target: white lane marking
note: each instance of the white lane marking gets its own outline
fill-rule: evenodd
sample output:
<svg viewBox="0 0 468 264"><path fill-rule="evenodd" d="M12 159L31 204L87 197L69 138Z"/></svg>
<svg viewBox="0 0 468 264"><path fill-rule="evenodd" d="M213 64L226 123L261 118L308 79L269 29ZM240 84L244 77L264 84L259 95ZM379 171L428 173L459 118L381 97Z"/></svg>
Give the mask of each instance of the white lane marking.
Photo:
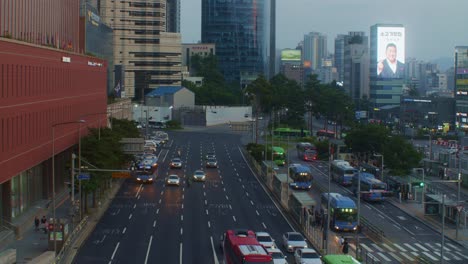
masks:
<svg viewBox="0 0 468 264"><path fill-rule="evenodd" d="M142 188L142 184L141 183L138 189L136 195L135 193L135 198L138 196Z"/></svg>
<svg viewBox="0 0 468 264"><path fill-rule="evenodd" d="M410 261L414 261L414 259L410 256L404 252L400 252L400 254Z"/></svg>
<svg viewBox="0 0 468 264"><path fill-rule="evenodd" d="M219 260L218 260L214 245L212 236L210 236L210 238L212 249L214 259L214 263L217 264L219 264Z"/></svg>
<svg viewBox="0 0 468 264"><path fill-rule="evenodd" d="M208 211L209 210L205 209L206 213L206 215L208 215Z"/></svg>
<svg viewBox="0 0 468 264"><path fill-rule="evenodd" d="M182 199L184 199L184 193L182 196Z"/></svg>
<svg viewBox="0 0 468 264"><path fill-rule="evenodd" d="M245 187L246 186L242 185L242 188L245 189Z"/></svg>
<svg viewBox="0 0 468 264"><path fill-rule="evenodd" d="M232 208L230 204L229 203L229 207L232 211Z"/></svg>
<svg viewBox="0 0 468 264"><path fill-rule="evenodd" d="M101 243L103 243L106 237L106 236L105 234L100 242Z"/></svg>
<svg viewBox="0 0 468 264"><path fill-rule="evenodd" d="M183 187L182 191L184 192L185 188Z"/></svg>
<svg viewBox="0 0 468 264"><path fill-rule="evenodd" d="M203 193L206 198L206 192Z"/></svg>
<svg viewBox="0 0 468 264"><path fill-rule="evenodd" d="M247 191L246 194L247 198L249 195L249 193Z"/></svg>
<svg viewBox="0 0 468 264"><path fill-rule="evenodd" d="M180 233L182 236L183 232L183 228L180 229Z"/></svg>
<svg viewBox="0 0 468 264"><path fill-rule="evenodd" d="M224 184L223 179L221 182L223 186Z"/></svg>
<svg viewBox="0 0 468 264"><path fill-rule="evenodd" d="M415 235L415 234L408 230L406 227L402 226L403 229L413 236Z"/></svg>
<svg viewBox="0 0 468 264"><path fill-rule="evenodd" d="M399 257L394 253L392 252L388 252L389 256L390 255L401 263L402 263L403 259Z"/></svg>
<svg viewBox="0 0 468 264"><path fill-rule="evenodd" d="M183 245L181 241L180 246L180 259L179 257L180 261L179 263L182 264L183 262L182 263L183 257L182 259L183 253L182 255L183 249Z"/></svg>
<svg viewBox="0 0 468 264"><path fill-rule="evenodd" d="M154 228L156 225L156 220L154 220L153 225Z"/></svg>
<svg viewBox="0 0 468 264"><path fill-rule="evenodd" d="M210 222L209 220L208 222L208 227L210 228L211 227Z"/></svg>
<svg viewBox="0 0 468 264"><path fill-rule="evenodd" d="M151 235L148 246L146 254L145 261L144 263L147 264L150 250L152 242L153 236Z"/></svg>
<svg viewBox="0 0 468 264"><path fill-rule="evenodd" d="M386 261L390 261L388 262L392 261L382 253L380 252L378 252L376 253Z"/></svg>
<svg viewBox="0 0 468 264"><path fill-rule="evenodd" d="M158 214L160 209L157 209L156 214Z"/></svg>
<svg viewBox="0 0 468 264"><path fill-rule="evenodd" d="M419 251L419 250L413 247L408 243L403 243L404 245L412 251Z"/></svg>
<svg viewBox="0 0 468 264"><path fill-rule="evenodd" d="M111 257L111 261L112 260L114 259L115 255L120 244L120 242L118 242L115 248ZM112 261L109 262L111 263Z"/></svg>
<svg viewBox="0 0 468 264"><path fill-rule="evenodd" d="M133 207L134 210L136 207L136 202Z"/></svg>
<svg viewBox="0 0 468 264"><path fill-rule="evenodd" d="M233 219L236 223L236 219L235 216L233 216Z"/></svg>
<svg viewBox="0 0 468 264"><path fill-rule="evenodd" d="M395 252L395 250L388 245L384 243L384 244L381 245L383 246L389 250L391 252Z"/></svg>
<svg viewBox="0 0 468 264"><path fill-rule="evenodd" d="M406 252L407 250L395 243L393 243L393 247L394 246L400 250L401 251Z"/></svg>
<svg viewBox="0 0 468 264"><path fill-rule="evenodd" d="M139 200L141 196L139 194L137 198Z"/></svg>
<svg viewBox="0 0 468 264"><path fill-rule="evenodd" d="M254 205L253 201L252 200L250 201L252 205Z"/></svg>
<svg viewBox="0 0 468 264"><path fill-rule="evenodd" d="M414 245L420 248L424 251L430 251L418 243L414 243Z"/></svg>
<svg viewBox="0 0 468 264"><path fill-rule="evenodd" d="M205 200L205 205L207 205L207 200Z"/></svg>
<svg viewBox="0 0 468 264"><path fill-rule="evenodd" d="M385 219L385 217L379 214L377 215L383 219Z"/></svg>
<svg viewBox="0 0 468 264"><path fill-rule="evenodd" d="M181 215L181 221L183 221L183 215Z"/></svg>
<svg viewBox="0 0 468 264"><path fill-rule="evenodd" d="M363 204L370 210L372 210L372 208L366 204Z"/></svg>
<svg viewBox="0 0 468 264"><path fill-rule="evenodd" d="M159 204L161 204L162 200L160 198L159 200Z"/></svg>
<svg viewBox="0 0 468 264"><path fill-rule="evenodd" d="M417 257L420 255L416 252L409 252L412 254Z"/></svg>
<svg viewBox="0 0 468 264"><path fill-rule="evenodd" d="M205 189L205 184L203 182L203 189Z"/></svg>
<svg viewBox="0 0 468 264"><path fill-rule="evenodd" d="M430 254L424 251L422 253L434 261L435 261L439 260L435 257L434 257ZM445 257L444 258L445 260Z"/></svg>
<svg viewBox="0 0 468 264"><path fill-rule="evenodd" d="M184 209L184 204L182 204L181 208Z"/></svg>
<svg viewBox="0 0 468 264"><path fill-rule="evenodd" d="M256 210L256 214L259 216L260 215L258 211L259 210Z"/></svg>
<svg viewBox="0 0 468 264"><path fill-rule="evenodd" d="M378 250L383 252L384 250L376 244L374 243L372 243L371 246L372 246Z"/></svg>
<svg viewBox="0 0 468 264"><path fill-rule="evenodd" d="M264 222L262 222L263 227L266 229L267 229L267 228Z"/></svg>
<svg viewBox="0 0 468 264"><path fill-rule="evenodd" d="M401 230L402 229L398 226L394 224L393 224L397 229Z"/></svg>
<svg viewBox="0 0 468 264"><path fill-rule="evenodd" d="M128 218L130 220L132 218L132 214L130 214Z"/></svg>
<svg viewBox="0 0 468 264"><path fill-rule="evenodd" d="M226 190L223 186L223 191L226 192Z"/></svg>
<svg viewBox="0 0 468 264"><path fill-rule="evenodd" d="M163 189L160 194L163 195L164 191Z"/></svg>
<svg viewBox="0 0 468 264"><path fill-rule="evenodd" d="M360 244L360 246L361 246L367 251L372 253L373 252L375 251L369 247L365 244Z"/></svg>
<svg viewBox="0 0 468 264"><path fill-rule="evenodd" d="M229 197L227 195L225 196L228 201L229 199Z"/></svg>
<svg viewBox="0 0 468 264"><path fill-rule="evenodd" d="M125 226L122 232L122 234L125 234L126 230L126 228Z"/></svg>
<svg viewBox="0 0 468 264"><path fill-rule="evenodd" d="M143 184L141 184L142 186L141 191L143 191L145 187L144 188Z"/></svg>

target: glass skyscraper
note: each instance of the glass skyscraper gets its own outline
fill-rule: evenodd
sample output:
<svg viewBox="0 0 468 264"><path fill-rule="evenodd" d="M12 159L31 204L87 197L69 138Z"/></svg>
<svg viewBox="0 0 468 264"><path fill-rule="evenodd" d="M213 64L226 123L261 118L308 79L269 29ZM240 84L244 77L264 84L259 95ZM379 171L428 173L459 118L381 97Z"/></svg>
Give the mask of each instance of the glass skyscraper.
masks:
<svg viewBox="0 0 468 264"><path fill-rule="evenodd" d="M455 83L456 115L456 125L458 129L464 130L468 130L468 46L457 46L455 49Z"/></svg>
<svg viewBox="0 0 468 264"><path fill-rule="evenodd" d="M214 43L216 46L216 51L220 69L226 80L236 83L262 74L268 77L270 48L270 38L271 16L270 9L271 5L270 0L234 0L230 1L208 0L202 0L202 43Z"/></svg>

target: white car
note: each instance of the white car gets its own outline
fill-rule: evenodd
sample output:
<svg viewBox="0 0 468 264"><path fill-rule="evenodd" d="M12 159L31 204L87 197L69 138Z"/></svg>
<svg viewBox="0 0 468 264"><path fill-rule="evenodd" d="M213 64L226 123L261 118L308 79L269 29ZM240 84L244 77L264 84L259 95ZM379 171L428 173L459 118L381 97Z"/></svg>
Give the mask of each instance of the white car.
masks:
<svg viewBox="0 0 468 264"><path fill-rule="evenodd" d="M170 168L182 168L182 162L180 158L173 158L170 163Z"/></svg>
<svg viewBox="0 0 468 264"><path fill-rule="evenodd" d="M256 232L256 237L258 242L266 248L275 248L277 247L274 241L271 237L269 233L265 232Z"/></svg>
<svg viewBox="0 0 468 264"><path fill-rule="evenodd" d="M196 181L203 181L203 183L206 179L206 174L201 170L196 170L193 175L193 180Z"/></svg>
<svg viewBox="0 0 468 264"><path fill-rule="evenodd" d="M286 261L286 256L284 255L280 249L276 248L267 248L268 253L272 256L273 260L273 264L288 264L287 259Z"/></svg>
<svg viewBox="0 0 468 264"><path fill-rule="evenodd" d="M167 185L175 185L179 186L180 184L180 179L178 175L169 175L166 182Z"/></svg>
<svg viewBox="0 0 468 264"><path fill-rule="evenodd" d="M301 233L297 232L288 232L284 234L283 235L283 244L287 251L288 252L293 253L297 249L308 248L307 242L304 238Z"/></svg>
<svg viewBox="0 0 468 264"><path fill-rule="evenodd" d="M321 259L319 255L315 250L308 248L304 248L302 249L298 249L296 250L294 255L295 263L298 264L320 264L322 263Z"/></svg>

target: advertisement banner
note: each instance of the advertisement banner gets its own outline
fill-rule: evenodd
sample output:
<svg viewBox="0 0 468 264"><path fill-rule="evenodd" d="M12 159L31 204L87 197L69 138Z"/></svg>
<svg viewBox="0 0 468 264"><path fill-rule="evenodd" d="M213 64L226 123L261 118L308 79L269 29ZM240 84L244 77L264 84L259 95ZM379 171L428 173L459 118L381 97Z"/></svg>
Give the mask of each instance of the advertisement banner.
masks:
<svg viewBox="0 0 468 264"><path fill-rule="evenodd" d="M281 53L281 60L284 61L301 61L301 50L294 50L291 49L287 50L282 50Z"/></svg>
<svg viewBox="0 0 468 264"><path fill-rule="evenodd" d="M379 78L386 79L397 79L404 78L405 70L405 27L378 27L377 32L377 74Z"/></svg>

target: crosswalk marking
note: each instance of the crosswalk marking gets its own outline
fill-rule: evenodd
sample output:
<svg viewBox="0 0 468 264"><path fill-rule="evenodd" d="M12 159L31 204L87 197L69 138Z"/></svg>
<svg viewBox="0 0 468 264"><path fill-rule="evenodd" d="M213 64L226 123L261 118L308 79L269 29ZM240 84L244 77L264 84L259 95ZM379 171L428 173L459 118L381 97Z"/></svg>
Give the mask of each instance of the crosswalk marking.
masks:
<svg viewBox="0 0 468 264"><path fill-rule="evenodd" d="M452 251L452 253L455 253L462 257L466 259L468 259L468 256L465 256L462 252L458 251Z"/></svg>
<svg viewBox="0 0 468 264"><path fill-rule="evenodd" d="M416 252L409 252L412 254L417 257L420 255Z"/></svg>
<svg viewBox="0 0 468 264"><path fill-rule="evenodd" d="M414 243L414 245L420 248L424 251L430 251L418 243Z"/></svg>
<svg viewBox="0 0 468 264"><path fill-rule="evenodd" d="M382 246L383 246L389 250L391 252L395 252L395 250L388 245L386 244L382 244Z"/></svg>
<svg viewBox="0 0 468 264"><path fill-rule="evenodd" d="M380 252L378 252L376 253L386 261L392 261L382 253Z"/></svg>
<svg viewBox="0 0 468 264"><path fill-rule="evenodd" d="M414 261L414 259L410 256L407 254L403 252L400 252L400 254L410 261Z"/></svg>
<svg viewBox="0 0 468 264"><path fill-rule="evenodd" d="M450 249L444 245L444 250L447 251L451 251L451 249ZM437 245L439 252L440 250L441 244L439 243L435 243Z"/></svg>
<svg viewBox="0 0 468 264"><path fill-rule="evenodd" d="M413 251L419 251L417 249L413 247L408 243L404 243L405 246Z"/></svg>
<svg viewBox="0 0 468 264"><path fill-rule="evenodd" d="M424 243L426 246L433 249L433 251L440 251L440 246L437 248L431 244L429 243Z"/></svg>
<svg viewBox="0 0 468 264"><path fill-rule="evenodd" d="M422 253L434 261L437 261L438 259L427 253L428 252L423 251Z"/></svg>
<svg viewBox="0 0 468 264"><path fill-rule="evenodd" d="M407 250L395 243L393 245L398 249L403 252L406 252Z"/></svg>
<svg viewBox="0 0 468 264"><path fill-rule="evenodd" d="M451 252L446 252L445 254L452 256L450 257L458 261L459 261L463 260Z"/></svg>
<svg viewBox="0 0 468 264"><path fill-rule="evenodd" d="M455 250L462 251L461 249L449 243L445 243L445 245L449 246L455 249Z"/></svg>
<svg viewBox="0 0 468 264"><path fill-rule="evenodd" d="M370 248L366 245L364 244L360 244L366 251L370 252L374 252L374 250Z"/></svg>
<svg viewBox="0 0 468 264"><path fill-rule="evenodd" d="M392 256L394 258L401 263L403 260L394 253L392 252L388 252L388 254Z"/></svg>
<svg viewBox="0 0 468 264"><path fill-rule="evenodd" d="M382 251L385 251L376 244L374 243L370 244L378 250L384 252Z"/></svg>

